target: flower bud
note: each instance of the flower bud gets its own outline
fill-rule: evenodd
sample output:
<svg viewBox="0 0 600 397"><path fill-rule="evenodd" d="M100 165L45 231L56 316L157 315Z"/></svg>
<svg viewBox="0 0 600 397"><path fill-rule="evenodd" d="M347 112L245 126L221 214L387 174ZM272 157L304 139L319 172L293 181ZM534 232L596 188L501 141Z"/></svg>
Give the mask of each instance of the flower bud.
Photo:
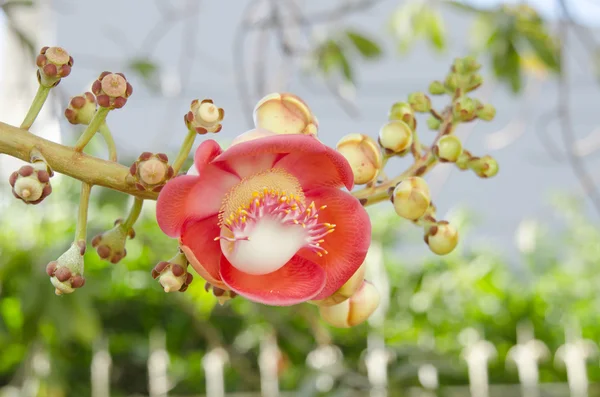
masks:
<svg viewBox="0 0 600 397"><path fill-rule="evenodd" d="M477 117L482 120L487 121L492 121L496 115L496 111L495 107L489 104L484 104L481 108L477 109L476 114Z"/></svg>
<svg viewBox="0 0 600 397"><path fill-rule="evenodd" d="M445 87L443 83L439 81L433 81L429 86L429 90L430 94L435 95L442 95L446 93L446 91Z"/></svg>
<svg viewBox="0 0 600 397"><path fill-rule="evenodd" d="M425 214L430 205L431 201L430 190L425 180L420 177L409 177L396 185L391 198L395 210L398 215L406 219L413 220L417 220Z"/></svg>
<svg viewBox="0 0 600 397"><path fill-rule="evenodd" d="M40 84L46 87L53 87L59 84L61 78L66 77L70 74L73 63L73 58L69 55L67 51L60 47L43 47L36 59L36 65L38 66L37 77Z"/></svg>
<svg viewBox="0 0 600 397"><path fill-rule="evenodd" d="M439 130L439 129L441 125L441 121L437 118L433 116L429 116L427 120L427 124L428 128L435 131Z"/></svg>
<svg viewBox="0 0 600 397"><path fill-rule="evenodd" d="M134 163L130 166L130 173L135 179L135 183L138 190L151 190L156 192L160 192L168 180L174 176L174 169L168 164L168 156L162 153L154 154L147 152L143 152Z"/></svg>
<svg viewBox="0 0 600 397"><path fill-rule="evenodd" d="M98 255L103 259L115 264L117 263L127 255L127 251L125 248L127 236L132 240L135 236L134 228L129 228L129 231L123 224L122 218L115 221L115 226L111 229L94 237L91 242L92 247L96 248Z"/></svg>
<svg viewBox="0 0 600 397"><path fill-rule="evenodd" d="M411 93L408 97L408 101L412 108L417 112L429 112L431 108L431 102L428 96L421 92L417 92L415 93Z"/></svg>
<svg viewBox="0 0 600 397"><path fill-rule="evenodd" d="M173 292L177 291L182 292L186 290L193 280L193 275L187 271L189 263L183 253L179 252L172 258L168 261L159 262L152 270L152 277L158 280L165 292Z"/></svg>
<svg viewBox="0 0 600 397"><path fill-rule="evenodd" d="M483 82L483 77L479 74L473 74L469 76L465 89L466 89L466 92L470 92L480 87Z"/></svg>
<svg viewBox="0 0 600 397"><path fill-rule="evenodd" d="M434 153L438 158L442 162L456 162L459 158L462 153L462 144L460 139L454 135L443 135L438 141L434 148Z"/></svg>
<svg viewBox="0 0 600 397"><path fill-rule="evenodd" d="M464 69L465 73L472 73L476 72L481 69L481 64L478 63L475 57L471 56L467 56L463 58L462 59L462 68Z"/></svg>
<svg viewBox="0 0 600 397"><path fill-rule="evenodd" d="M330 306L338 304L346 300L352 296L361 286L364 280L366 269L366 265L363 263L344 285L330 296L321 300L314 300L308 302L320 306Z"/></svg>
<svg viewBox="0 0 600 397"><path fill-rule="evenodd" d="M338 304L330 306L320 306L319 311L321 316L324 321L333 326L341 328L349 328L361 324L370 317L380 304L380 297L379 293L373 284L365 280L357 291L348 299Z"/></svg>
<svg viewBox="0 0 600 397"><path fill-rule="evenodd" d="M88 125L91 121L95 113L97 108L95 96L90 92L86 92L82 95L72 97L67 108L66 107L64 115L71 124L81 124Z"/></svg>
<svg viewBox="0 0 600 397"><path fill-rule="evenodd" d="M403 102L397 102L391 107L388 119L391 121L394 120L400 120L405 122L414 131L416 128L416 121L413 108L407 103Z"/></svg>
<svg viewBox="0 0 600 397"><path fill-rule="evenodd" d="M226 290L219 287L214 286L207 282L206 281L204 289L208 292L212 290L213 295L217 298L220 305L222 305L226 302L234 298L238 295L236 292L230 290Z"/></svg>
<svg viewBox="0 0 600 397"><path fill-rule="evenodd" d="M224 109L216 107L211 99L204 99L200 101L197 99L191 102L190 111L184 116L184 120L188 129L196 131L198 134L202 135L209 132L214 133L218 133L223 128L221 123L224 117Z"/></svg>
<svg viewBox="0 0 600 397"><path fill-rule="evenodd" d="M409 126L404 122L400 120L393 120L385 124L379 131L379 145L385 150L387 154L395 154L403 152L409 148L413 141L413 132Z"/></svg>
<svg viewBox="0 0 600 397"><path fill-rule="evenodd" d="M13 195L27 204L38 204L51 194L52 190L50 183L50 179L53 173L44 161L37 161L32 164L22 166L19 170L12 173L9 178L9 182L12 188Z"/></svg>
<svg viewBox="0 0 600 397"><path fill-rule="evenodd" d="M446 221L440 221L433 225L428 227L424 238L431 251L438 255L445 255L453 251L457 245L459 238L458 231Z"/></svg>
<svg viewBox="0 0 600 397"><path fill-rule="evenodd" d="M462 121L469 121L473 120L476 116L475 112L476 110L476 104L473 99L466 96L462 96L454 102L453 111L455 117Z"/></svg>
<svg viewBox="0 0 600 397"><path fill-rule="evenodd" d="M495 159L488 155L481 157L477 157L471 158L467 166L474 171L479 177L484 178L489 178L494 176L498 173L499 169L498 163Z"/></svg>
<svg viewBox="0 0 600 397"><path fill-rule="evenodd" d="M446 89L452 92L454 92L459 88L460 82L459 76L455 73L450 73L446 78L444 84Z"/></svg>
<svg viewBox="0 0 600 397"><path fill-rule="evenodd" d="M318 121L307 104L300 98L294 94L286 93L272 93L262 98L255 107L253 114L254 123L256 128L263 128L278 134L303 134L316 136L318 131Z"/></svg>
<svg viewBox="0 0 600 397"><path fill-rule="evenodd" d="M354 177L354 183L358 185L365 184L375 180L382 166L382 157L381 152L377 144L373 139L366 135L360 134L349 134L342 138L337 145L337 149L346 159L349 163L353 171Z"/></svg>
<svg viewBox="0 0 600 397"><path fill-rule="evenodd" d="M92 91L96 98L98 105L101 107L112 109L117 109L121 108L126 104L127 100L132 93L133 89L123 73L112 73L105 70L92 85Z"/></svg>
<svg viewBox="0 0 600 397"><path fill-rule="evenodd" d="M83 276L84 264L83 255L85 251L85 242L81 242L72 244L68 250L64 253L55 261L50 262L46 267L46 271L54 287L56 295L68 294L73 293L75 289L83 287L85 280Z"/></svg>

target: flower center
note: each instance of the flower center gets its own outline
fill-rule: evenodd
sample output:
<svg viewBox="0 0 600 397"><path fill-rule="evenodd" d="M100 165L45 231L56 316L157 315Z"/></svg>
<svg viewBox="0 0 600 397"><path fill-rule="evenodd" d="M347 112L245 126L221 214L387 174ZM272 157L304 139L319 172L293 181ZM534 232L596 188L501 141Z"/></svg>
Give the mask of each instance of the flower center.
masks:
<svg viewBox="0 0 600 397"><path fill-rule="evenodd" d="M234 267L246 273L257 275L272 273L282 267L302 248L308 248L321 256L328 253L321 245L326 235L334 231L335 225L328 223L319 223L319 212L327 207L316 208L314 201L307 205L298 182L294 177L281 170L274 169L254 176L239 184L247 183L257 188L255 178L264 179L278 179L282 176L287 183L291 177L296 184L295 194L267 186L252 191L250 196L243 205L239 205L236 210L227 212L229 202L238 194L247 192L245 188L240 191L234 187L224 202L221 213L221 235L214 240L220 240L222 252Z"/></svg>

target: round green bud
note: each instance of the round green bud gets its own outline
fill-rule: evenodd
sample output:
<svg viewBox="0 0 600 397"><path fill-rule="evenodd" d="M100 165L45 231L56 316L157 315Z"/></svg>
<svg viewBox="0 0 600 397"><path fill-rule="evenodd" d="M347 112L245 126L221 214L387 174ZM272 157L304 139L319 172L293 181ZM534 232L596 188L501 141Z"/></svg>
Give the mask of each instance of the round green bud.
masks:
<svg viewBox="0 0 600 397"><path fill-rule="evenodd" d="M489 178L495 176L499 170L499 166L496 160L487 154L486 156L471 159L468 164L469 168L473 170L476 174L478 176L482 178Z"/></svg>
<svg viewBox="0 0 600 397"><path fill-rule="evenodd" d="M393 153L400 153L409 148L413 141L413 131L403 120L392 120L384 125L379 132L379 143L382 148L385 149L388 154Z"/></svg>
<svg viewBox="0 0 600 397"><path fill-rule="evenodd" d="M459 158L463 151L462 144L460 139L454 135L445 135L440 138L434 148L434 152L441 162L456 162Z"/></svg>
<svg viewBox="0 0 600 397"><path fill-rule="evenodd" d="M493 120L496 114L496 110L495 107L489 104L486 104L476 111L476 116L480 119L485 121L489 121Z"/></svg>
<svg viewBox="0 0 600 397"><path fill-rule="evenodd" d="M462 96L454 102L453 108L453 112L455 117L462 121L469 121L473 120L476 116L476 104L473 99L466 96Z"/></svg>
<svg viewBox="0 0 600 397"><path fill-rule="evenodd" d="M429 90L430 94L435 95L442 95L446 93L446 91L443 83L439 81L433 81L429 86Z"/></svg>
<svg viewBox="0 0 600 397"><path fill-rule="evenodd" d="M472 56L467 56L462 59L462 61L463 67L467 74L468 73L472 73L476 72L481 68L481 64L478 63L476 58Z"/></svg>
<svg viewBox="0 0 600 397"><path fill-rule="evenodd" d="M439 119L433 116L429 116L427 120L427 125L429 129L433 130L437 130L440 128L441 122Z"/></svg>
<svg viewBox="0 0 600 397"><path fill-rule="evenodd" d="M431 199L429 187L424 179L420 177L409 177L398 184L394 189L391 200L398 215L406 219L412 220L416 220L422 217L427 211L431 203Z"/></svg>
<svg viewBox="0 0 600 397"><path fill-rule="evenodd" d="M453 251L457 246L459 238L459 234L455 227L451 225L446 221L440 221L433 225L428 227L424 238L431 251L438 255L445 255Z"/></svg>
<svg viewBox="0 0 600 397"><path fill-rule="evenodd" d="M417 112L423 112L421 113L429 112L431 108L431 102L428 96L421 92L417 92L409 94L408 101L412 108Z"/></svg>
<svg viewBox="0 0 600 397"><path fill-rule="evenodd" d="M416 121L414 111L412 107L408 103L404 102L397 102L391 107L389 115L389 120L400 120L405 122L414 131L416 127Z"/></svg>

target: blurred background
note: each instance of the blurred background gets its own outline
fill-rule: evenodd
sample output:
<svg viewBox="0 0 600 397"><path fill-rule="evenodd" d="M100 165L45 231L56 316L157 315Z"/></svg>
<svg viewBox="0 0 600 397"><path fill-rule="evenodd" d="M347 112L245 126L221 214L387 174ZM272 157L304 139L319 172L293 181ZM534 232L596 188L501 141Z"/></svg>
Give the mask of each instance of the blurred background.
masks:
<svg viewBox="0 0 600 397"><path fill-rule="evenodd" d="M483 181L450 165L438 166L427 178L440 216L458 225L462 240L457 250L445 257L434 256L422 241L421 231L396 217L389 203L369 208L373 221L373 245L368 257L368 276L382 292L382 305L368 323L346 330L326 326L310 304L291 308L266 307L236 298L221 306L198 278L184 294L165 294L149 274L155 264L174 255L177 243L163 235L156 224L153 202L147 202L125 259L115 266L101 261L91 248L86 255L86 287L69 296L55 297L44 268L68 247L73 236L79 184L67 178L53 177L54 193L39 206L26 206L13 198L7 182L0 187L0 396L212 396L418 396L600 396L600 294L599 164L600 132L597 120L600 92L600 0L464 1L436 0L238 0L234 2L190 0L107 0L100 2L65 0L0 0L0 121L19 125L37 89L34 56L43 45L61 45L75 57L73 73L56 88L31 131L70 146L83 129L69 125L62 115L70 96L83 93L102 70L124 71L135 90L126 107L108 116L122 164L130 164L141 151L165 152L174 157L187 131L181 119L193 98L211 98L227 113L218 140L225 143L252 126L252 107L264 94L288 90L304 98L319 119L321 140L332 146L345 134L356 132L377 136L391 105L414 91L425 91L432 80L443 79L454 58L474 54L483 65L484 84L476 96L498 108L494 122L464 124L457 134L475 155L492 154L501 165L499 175ZM124 216L131 199L119 193L94 188L87 236L91 237L110 228L115 219ZM4 182L21 163L6 156L0 157L0 176ZM401 160L390 163L388 175L400 172L409 165ZM90 146L96 155L106 157L101 139Z"/></svg>

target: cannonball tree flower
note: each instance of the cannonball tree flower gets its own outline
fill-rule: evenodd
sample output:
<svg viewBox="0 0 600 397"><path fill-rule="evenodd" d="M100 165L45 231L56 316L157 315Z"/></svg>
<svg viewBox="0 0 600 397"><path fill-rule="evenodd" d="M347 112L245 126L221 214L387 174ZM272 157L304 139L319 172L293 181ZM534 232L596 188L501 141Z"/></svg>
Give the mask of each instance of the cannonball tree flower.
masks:
<svg viewBox="0 0 600 397"><path fill-rule="evenodd" d="M195 270L213 286L234 292L252 301L270 305L285 306L329 297L347 282L362 264L371 241L371 225L368 215L358 200L342 188L353 189L353 171L343 156L311 136L298 134L282 135L257 128L242 135L225 151L213 140L204 141L196 151L194 163L198 175L186 174L170 180L159 194L157 205L157 221L164 233L178 239L182 250Z"/></svg>

